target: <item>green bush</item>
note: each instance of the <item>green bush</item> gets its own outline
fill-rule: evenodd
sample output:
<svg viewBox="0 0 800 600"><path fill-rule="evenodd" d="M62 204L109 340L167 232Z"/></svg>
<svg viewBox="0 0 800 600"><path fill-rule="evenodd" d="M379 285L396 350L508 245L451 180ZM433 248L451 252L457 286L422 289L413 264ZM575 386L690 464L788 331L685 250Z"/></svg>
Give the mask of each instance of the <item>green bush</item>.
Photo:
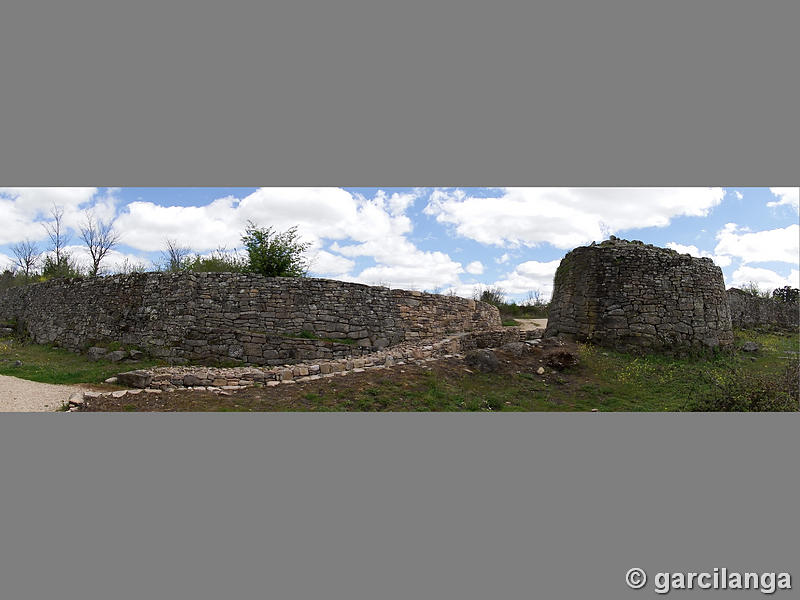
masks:
<svg viewBox="0 0 800 600"><path fill-rule="evenodd" d="M723 374L707 374L706 378L711 384L711 392L697 394L688 401L686 411L713 412L722 411L731 412L795 412L800 410L800 363L796 362L789 366L778 376L768 373L750 371L747 367L734 368Z"/></svg>
<svg viewBox="0 0 800 600"><path fill-rule="evenodd" d="M300 242L297 227L293 227L284 232L275 232L271 227L259 228L253 222L249 222L242 240L248 254L250 271L269 277L304 277L307 273L309 265L304 256L305 251L310 247L309 243Z"/></svg>

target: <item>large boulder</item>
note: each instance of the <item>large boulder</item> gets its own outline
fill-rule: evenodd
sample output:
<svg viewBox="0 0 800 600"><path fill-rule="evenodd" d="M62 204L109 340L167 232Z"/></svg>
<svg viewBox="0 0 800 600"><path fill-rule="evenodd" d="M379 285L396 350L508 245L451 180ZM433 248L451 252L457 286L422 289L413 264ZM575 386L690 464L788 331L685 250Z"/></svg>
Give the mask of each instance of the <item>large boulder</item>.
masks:
<svg viewBox="0 0 800 600"><path fill-rule="evenodd" d="M136 370L122 373L117 375L117 382L119 385L128 386L136 388L144 388L148 387L152 380L152 374L144 370Z"/></svg>
<svg viewBox="0 0 800 600"><path fill-rule="evenodd" d="M496 355L492 350L486 349L475 349L466 353L465 360L467 364L483 372L494 372L498 370L499 366L499 361Z"/></svg>
<svg viewBox="0 0 800 600"><path fill-rule="evenodd" d="M108 354L108 349L101 347L93 346L88 349L87 353L87 357L93 361L97 361L104 357Z"/></svg>

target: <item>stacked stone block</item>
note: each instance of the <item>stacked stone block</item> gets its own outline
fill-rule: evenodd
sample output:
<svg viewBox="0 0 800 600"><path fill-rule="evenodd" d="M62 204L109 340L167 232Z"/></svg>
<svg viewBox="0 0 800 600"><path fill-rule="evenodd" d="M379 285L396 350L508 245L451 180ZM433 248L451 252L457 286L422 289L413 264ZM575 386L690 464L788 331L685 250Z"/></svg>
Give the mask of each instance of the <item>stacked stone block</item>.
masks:
<svg viewBox="0 0 800 600"><path fill-rule="evenodd" d="M696 258L667 249L619 239L613 237L608 241L575 249L567 254L561 262L555 276L553 295L545 337L560 336L627 351L660 351L705 350L729 346L733 341L731 319L721 270L709 258Z"/></svg>
<svg viewBox="0 0 800 600"><path fill-rule="evenodd" d="M0 320L14 320L36 343L50 343L76 350L111 342L137 347L153 355L182 362L214 363L227 361L238 364L275 365L319 358L330 359L362 355L403 342L442 337L451 333L501 327L498 309L481 302L454 297L313 278L269 278L256 275L225 273L147 273L88 279L58 280L6 290L0 294Z"/></svg>

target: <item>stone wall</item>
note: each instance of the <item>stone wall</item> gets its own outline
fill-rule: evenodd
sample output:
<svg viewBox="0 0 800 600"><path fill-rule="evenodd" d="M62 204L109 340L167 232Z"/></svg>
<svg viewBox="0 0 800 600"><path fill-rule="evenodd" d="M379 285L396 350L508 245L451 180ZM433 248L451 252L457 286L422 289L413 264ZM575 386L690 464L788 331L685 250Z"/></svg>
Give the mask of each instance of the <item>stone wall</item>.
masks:
<svg viewBox="0 0 800 600"><path fill-rule="evenodd" d="M782 329L797 329L800 325L800 307L797 302L791 303L778 302L771 298L760 298L756 297L736 288L732 288L727 291L727 297L733 326L738 328L761 327L766 327Z"/></svg>
<svg viewBox="0 0 800 600"><path fill-rule="evenodd" d="M612 236L610 240L575 249L567 254L561 262L555 276L553 295L545 337L560 336L623 350L665 350L709 349L731 345L733 341L731 321L721 269L708 258L696 258L667 249L619 239Z"/></svg>
<svg viewBox="0 0 800 600"><path fill-rule="evenodd" d="M314 278L277 278L227 273L145 273L90 279L49 281L0 292L0 321L13 320L37 343L51 343L77 351L112 342L145 350L152 355L182 362L217 363L221 361L259 365L277 365L319 358L333 358L362 355L403 342L443 337L447 334L501 327L498 309L485 303L460 298Z"/></svg>

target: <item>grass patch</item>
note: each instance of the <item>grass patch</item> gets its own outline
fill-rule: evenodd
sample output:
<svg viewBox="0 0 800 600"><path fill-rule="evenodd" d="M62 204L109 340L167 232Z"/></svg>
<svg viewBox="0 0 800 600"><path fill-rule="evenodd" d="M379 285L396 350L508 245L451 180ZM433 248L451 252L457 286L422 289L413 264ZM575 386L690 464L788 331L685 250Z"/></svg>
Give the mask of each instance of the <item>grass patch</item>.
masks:
<svg viewBox="0 0 800 600"><path fill-rule="evenodd" d="M127 370L153 367L165 363L152 359L145 359L132 363L113 363L107 360L91 361L85 356L67 350L46 345L27 344L12 340L0 340L0 374L13 376L37 382L59 384L90 383L99 383L110 377Z"/></svg>

